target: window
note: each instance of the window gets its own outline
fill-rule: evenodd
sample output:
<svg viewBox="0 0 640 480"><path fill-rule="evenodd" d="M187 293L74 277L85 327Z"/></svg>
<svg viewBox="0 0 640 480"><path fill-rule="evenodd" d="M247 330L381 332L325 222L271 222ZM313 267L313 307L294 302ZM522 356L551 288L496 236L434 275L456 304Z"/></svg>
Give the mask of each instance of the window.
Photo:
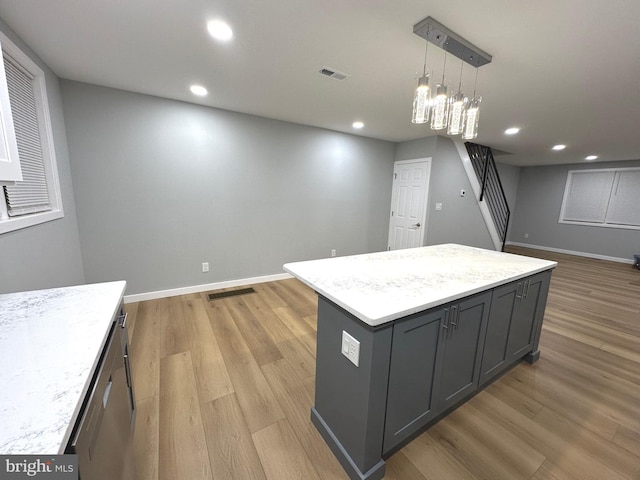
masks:
<svg viewBox="0 0 640 480"><path fill-rule="evenodd" d="M617 169L573 170L568 172L567 180L559 223L565 223L617 228L640 229L640 168L621 168Z"/></svg>
<svg viewBox="0 0 640 480"><path fill-rule="evenodd" d="M3 121L4 128L13 128L18 158L22 174L22 181L8 182L0 182L0 234L63 217L62 205L47 98L44 72L8 39L0 32L0 43L6 83L6 90L0 96L8 94L10 109L10 122ZM3 109L3 117L7 117L5 104L0 104ZM11 132L4 136L5 140L11 137ZM4 82L0 80L0 89Z"/></svg>

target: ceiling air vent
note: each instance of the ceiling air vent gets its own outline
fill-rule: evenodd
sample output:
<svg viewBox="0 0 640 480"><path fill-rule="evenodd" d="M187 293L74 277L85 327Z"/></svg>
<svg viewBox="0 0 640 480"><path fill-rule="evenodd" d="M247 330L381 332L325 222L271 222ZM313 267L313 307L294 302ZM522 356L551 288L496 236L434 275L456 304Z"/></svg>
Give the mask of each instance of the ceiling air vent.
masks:
<svg viewBox="0 0 640 480"><path fill-rule="evenodd" d="M327 77L332 78L338 80L343 80L347 79L350 75L347 74L328 67L323 67L323 68L319 70L319 73Z"/></svg>

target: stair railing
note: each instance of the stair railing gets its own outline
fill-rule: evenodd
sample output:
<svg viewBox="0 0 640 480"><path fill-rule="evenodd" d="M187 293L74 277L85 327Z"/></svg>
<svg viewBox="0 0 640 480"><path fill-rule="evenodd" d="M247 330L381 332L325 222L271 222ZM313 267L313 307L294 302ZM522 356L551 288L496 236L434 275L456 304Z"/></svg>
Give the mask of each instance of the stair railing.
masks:
<svg viewBox="0 0 640 480"><path fill-rule="evenodd" d="M464 142L475 172L478 178L482 183L479 201L485 201L491 214L495 226L502 241L502 251L505 247L510 215L510 211L491 148L470 142Z"/></svg>

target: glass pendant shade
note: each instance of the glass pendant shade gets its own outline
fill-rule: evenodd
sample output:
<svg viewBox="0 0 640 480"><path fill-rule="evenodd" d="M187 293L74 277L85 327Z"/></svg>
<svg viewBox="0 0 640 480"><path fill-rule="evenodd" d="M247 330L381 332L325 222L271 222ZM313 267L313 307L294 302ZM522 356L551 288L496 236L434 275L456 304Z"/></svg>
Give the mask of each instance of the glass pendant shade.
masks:
<svg viewBox="0 0 640 480"><path fill-rule="evenodd" d="M428 122L429 112L429 96L430 92L429 85L429 76L425 74L418 79L418 83L414 95L412 119L412 123L423 124Z"/></svg>
<svg viewBox="0 0 640 480"><path fill-rule="evenodd" d="M461 91L458 91L452 98L450 102L448 128L447 133L450 135L457 135L462 133L463 131L465 115L465 111L468 100Z"/></svg>
<svg viewBox="0 0 640 480"><path fill-rule="evenodd" d="M446 128L447 125L449 105L448 90L447 86L438 84L436 88L436 95L433 101L433 106L431 122L431 130L440 130Z"/></svg>
<svg viewBox="0 0 640 480"><path fill-rule="evenodd" d="M469 103L465 113L464 128L462 134L462 138L466 140L470 140L476 138L478 134L479 109L479 105L481 101L481 97L474 97Z"/></svg>

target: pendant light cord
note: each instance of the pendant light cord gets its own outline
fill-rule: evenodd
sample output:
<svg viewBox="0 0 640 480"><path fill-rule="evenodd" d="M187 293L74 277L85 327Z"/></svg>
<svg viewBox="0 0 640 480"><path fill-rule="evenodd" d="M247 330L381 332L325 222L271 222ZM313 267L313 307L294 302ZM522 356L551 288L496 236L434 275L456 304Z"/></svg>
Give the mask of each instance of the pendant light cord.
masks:
<svg viewBox="0 0 640 480"><path fill-rule="evenodd" d="M459 85L458 92L462 91L461 90L461 84L463 69L464 61L461 61L460 77L459 81Z"/></svg>
<svg viewBox="0 0 640 480"><path fill-rule="evenodd" d="M429 32L427 29L427 37L425 49L424 61L423 72L423 76L427 75L426 74L427 52L428 54L428 42L429 44L428 37Z"/></svg>
<svg viewBox="0 0 640 480"><path fill-rule="evenodd" d="M445 75L446 67L447 53L445 50L444 63L443 68L442 85L446 84L445 83Z"/></svg>
<svg viewBox="0 0 640 480"><path fill-rule="evenodd" d="M478 73L478 69L476 66L476 71L474 85L474 89L473 98L476 98L476 91L477 83Z"/></svg>

